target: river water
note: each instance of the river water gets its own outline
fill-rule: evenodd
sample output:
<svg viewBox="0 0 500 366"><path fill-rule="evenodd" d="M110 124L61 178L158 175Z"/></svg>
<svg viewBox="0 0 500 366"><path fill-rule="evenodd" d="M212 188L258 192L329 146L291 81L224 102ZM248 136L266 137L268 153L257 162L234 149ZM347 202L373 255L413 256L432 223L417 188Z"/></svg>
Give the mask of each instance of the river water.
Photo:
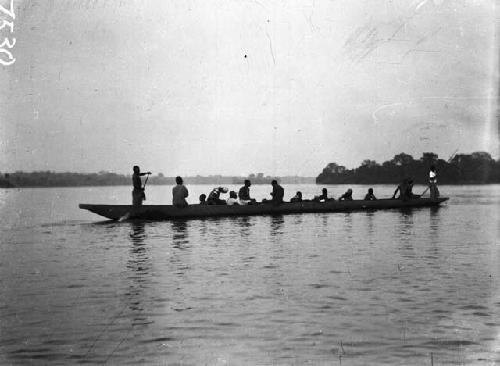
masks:
<svg viewBox="0 0 500 366"><path fill-rule="evenodd" d="M78 203L130 203L130 187L109 187L0 190L0 365L24 364L203 365L500 365L500 185L480 186L440 186L441 194L452 198L440 209L390 210L386 211L227 218L166 222L111 222L78 208ZM152 186L147 188L148 204L168 204L171 198L171 186ZM320 185L284 185L287 198L300 188L306 198L320 193ZM208 193L210 186L190 186L190 201L194 203L200 193ZM258 199L268 196L270 186L252 186L251 193ZM376 196L391 196L394 186L374 186ZM329 192L337 198L348 186L329 186ZM352 185L355 197L363 196L368 186Z"/></svg>

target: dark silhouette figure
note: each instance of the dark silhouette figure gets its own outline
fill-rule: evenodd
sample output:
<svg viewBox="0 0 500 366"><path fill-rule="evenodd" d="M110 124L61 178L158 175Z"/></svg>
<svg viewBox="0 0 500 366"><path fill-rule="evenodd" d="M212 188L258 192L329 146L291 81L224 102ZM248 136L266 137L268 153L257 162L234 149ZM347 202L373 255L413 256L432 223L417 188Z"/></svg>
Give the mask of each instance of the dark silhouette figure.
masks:
<svg viewBox="0 0 500 366"><path fill-rule="evenodd" d="M344 200L348 201L352 201L353 200L352 195L352 190L350 187L343 195L339 197L339 201Z"/></svg>
<svg viewBox="0 0 500 366"><path fill-rule="evenodd" d="M207 199L207 204L210 205L225 205L226 201L220 198L220 194L223 193L227 193L228 189L224 187L217 187L212 190L209 195Z"/></svg>
<svg viewBox="0 0 500 366"><path fill-rule="evenodd" d="M140 167L137 165L133 167L133 174L132 179L133 183L132 200L132 206L141 206L143 201L146 199L145 194L145 185L146 184L142 185L141 176L150 175L152 172L140 173Z"/></svg>
<svg viewBox="0 0 500 366"><path fill-rule="evenodd" d="M284 195L284 190L282 186L278 184L277 180L272 180L271 184L272 184L273 189L271 193L272 199L270 200L265 199L261 202L266 203L271 203L275 205L279 205L284 202L283 201Z"/></svg>
<svg viewBox="0 0 500 366"><path fill-rule="evenodd" d="M301 191L297 191L295 196L291 198L290 202L302 202L302 193Z"/></svg>
<svg viewBox="0 0 500 366"><path fill-rule="evenodd" d="M421 196L415 195L414 195L412 191L413 187L413 180L408 178L407 178L403 180L403 181L396 189L391 199L395 199L399 191L399 194L398 199L405 201L406 201L413 199L418 198Z"/></svg>
<svg viewBox="0 0 500 366"><path fill-rule="evenodd" d="M393 194L392 199L395 199L397 194L399 193L399 195L400 196L396 197L402 200L407 200L408 196L407 192L408 190L408 179L405 178L397 187Z"/></svg>
<svg viewBox="0 0 500 366"><path fill-rule="evenodd" d="M315 196L313 200L313 201L320 202L326 202L330 200L332 200L328 198L328 193L326 188L323 188L322 190L322 194L319 196Z"/></svg>
<svg viewBox="0 0 500 366"><path fill-rule="evenodd" d="M183 208L188 206L188 202L186 200L189 194L187 189L183 184L183 180L180 176L176 176L176 186L173 187L172 192L173 197L172 202L173 205L179 208Z"/></svg>
<svg viewBox="0 0 500 366"><path fill-rule="evenodd" d="M378 199L374 196L373 189L374 188L369 188L367 194L365 196L364 200L376 200Z"/></svg>
<svg viewBox="0 0 500 366"><path fill-rule="evenodd" d="M437 185L437 176L436 169L434 165L431 165L429 175L429 181L430 197L433 201L440 197L439 196L439 191Z"/></svg>
<svg viewBox="0 0 500 366"><path fill-rule="evenodd" d="M249 189L251 185L250 179L249 181L248 179L244 181L244 186L243 186L239 189L238 196L241 205L251 204L256 202L256 200L250 197L250 193Z"/></svg>
<svg viewBox="0 0 500 366"><path fill-rule="evenodd" d="M272 199L273 204L279 204L283 203L284 194L284 190L282 186L278 184L279 183L275 180L273 180L271 184L272 184L273 190L271 193Z"/></svg>

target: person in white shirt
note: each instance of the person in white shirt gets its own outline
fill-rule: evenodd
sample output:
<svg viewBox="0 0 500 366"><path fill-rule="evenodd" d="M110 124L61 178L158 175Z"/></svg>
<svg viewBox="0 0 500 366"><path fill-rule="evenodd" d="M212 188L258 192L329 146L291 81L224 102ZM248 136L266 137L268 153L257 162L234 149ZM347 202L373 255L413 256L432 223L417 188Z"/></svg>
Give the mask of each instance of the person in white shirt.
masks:
<svg viewBox="0 0 500 366"><path fill-rule="evenodd" d="M434 200L438 198L439 196L439 191L437 185L437 176L436 169L434 165L431 165L429 174L429 178L430 198Z"/></svg>
<svg viewBox="0 0 500 366"><path fill-rule="evenodd" d="M226 200L226 204L229 205L239 205L238 198L237 200L237 195L235 191L230 191L229 196L230 197Z"/></svg>

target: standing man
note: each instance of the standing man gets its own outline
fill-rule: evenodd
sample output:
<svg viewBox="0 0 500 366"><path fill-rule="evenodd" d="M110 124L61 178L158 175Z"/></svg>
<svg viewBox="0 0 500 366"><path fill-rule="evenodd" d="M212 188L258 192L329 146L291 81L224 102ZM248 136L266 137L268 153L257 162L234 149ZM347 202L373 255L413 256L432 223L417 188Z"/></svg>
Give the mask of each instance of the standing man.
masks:
<svg viewBox="0 0 500 366"><path fill-rule="evenodd" d="M183 180L180 176L176 176L176 183L177 185L173 187L172 192L173 197L172 204L178 208L183 208L188 206L188 204L185 198L189 197L188 196L188 192L187 188L183 185Z"/></svg>
<svg viewBox="0 0 500 366"><path fill-rule="evenodd" d="M143 201L144 199L145 201L145 186L142 186L142 182L140 177L146 175L150 175L151 173L152 172L142 173L141 174L140 170L139 166L133 166L133 174L132 179L133 183L132 200L132 205L135 206L141 206Z"/></svg>
<svg viewBox="0 0 500 366"><path fill-rule="evenodd" d="M434 165L431 165L429 174L429 178L430 198L433 200L439 198L439 191L437 187L437 176L436 169Z"/></svg>

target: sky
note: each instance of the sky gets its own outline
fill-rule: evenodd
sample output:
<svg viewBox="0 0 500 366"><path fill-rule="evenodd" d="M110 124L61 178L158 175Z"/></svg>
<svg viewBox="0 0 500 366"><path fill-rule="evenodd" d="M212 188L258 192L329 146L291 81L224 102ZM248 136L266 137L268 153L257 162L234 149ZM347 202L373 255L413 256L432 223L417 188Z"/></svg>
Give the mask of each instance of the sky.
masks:
<svg viewBox="0 0 500 366"><path fill-rule="evenodd" d="M164 175L243 175L260 172L277 176L290 175L317 176L330 161L353 168L367 158L381 163L404 151L417 158L429 150L446 160L455 152L486 151L499 158L498 105L498 14L494 0L291 0L287 1L241 0L13 0L15 12L14 31L11 35L5 26L0 36L17 38L12 51L17 61L9 66L0 66L0 172L47 170L57 171L130 173L133 165ZM0 0L6 8L10 0Z"/></svg>

